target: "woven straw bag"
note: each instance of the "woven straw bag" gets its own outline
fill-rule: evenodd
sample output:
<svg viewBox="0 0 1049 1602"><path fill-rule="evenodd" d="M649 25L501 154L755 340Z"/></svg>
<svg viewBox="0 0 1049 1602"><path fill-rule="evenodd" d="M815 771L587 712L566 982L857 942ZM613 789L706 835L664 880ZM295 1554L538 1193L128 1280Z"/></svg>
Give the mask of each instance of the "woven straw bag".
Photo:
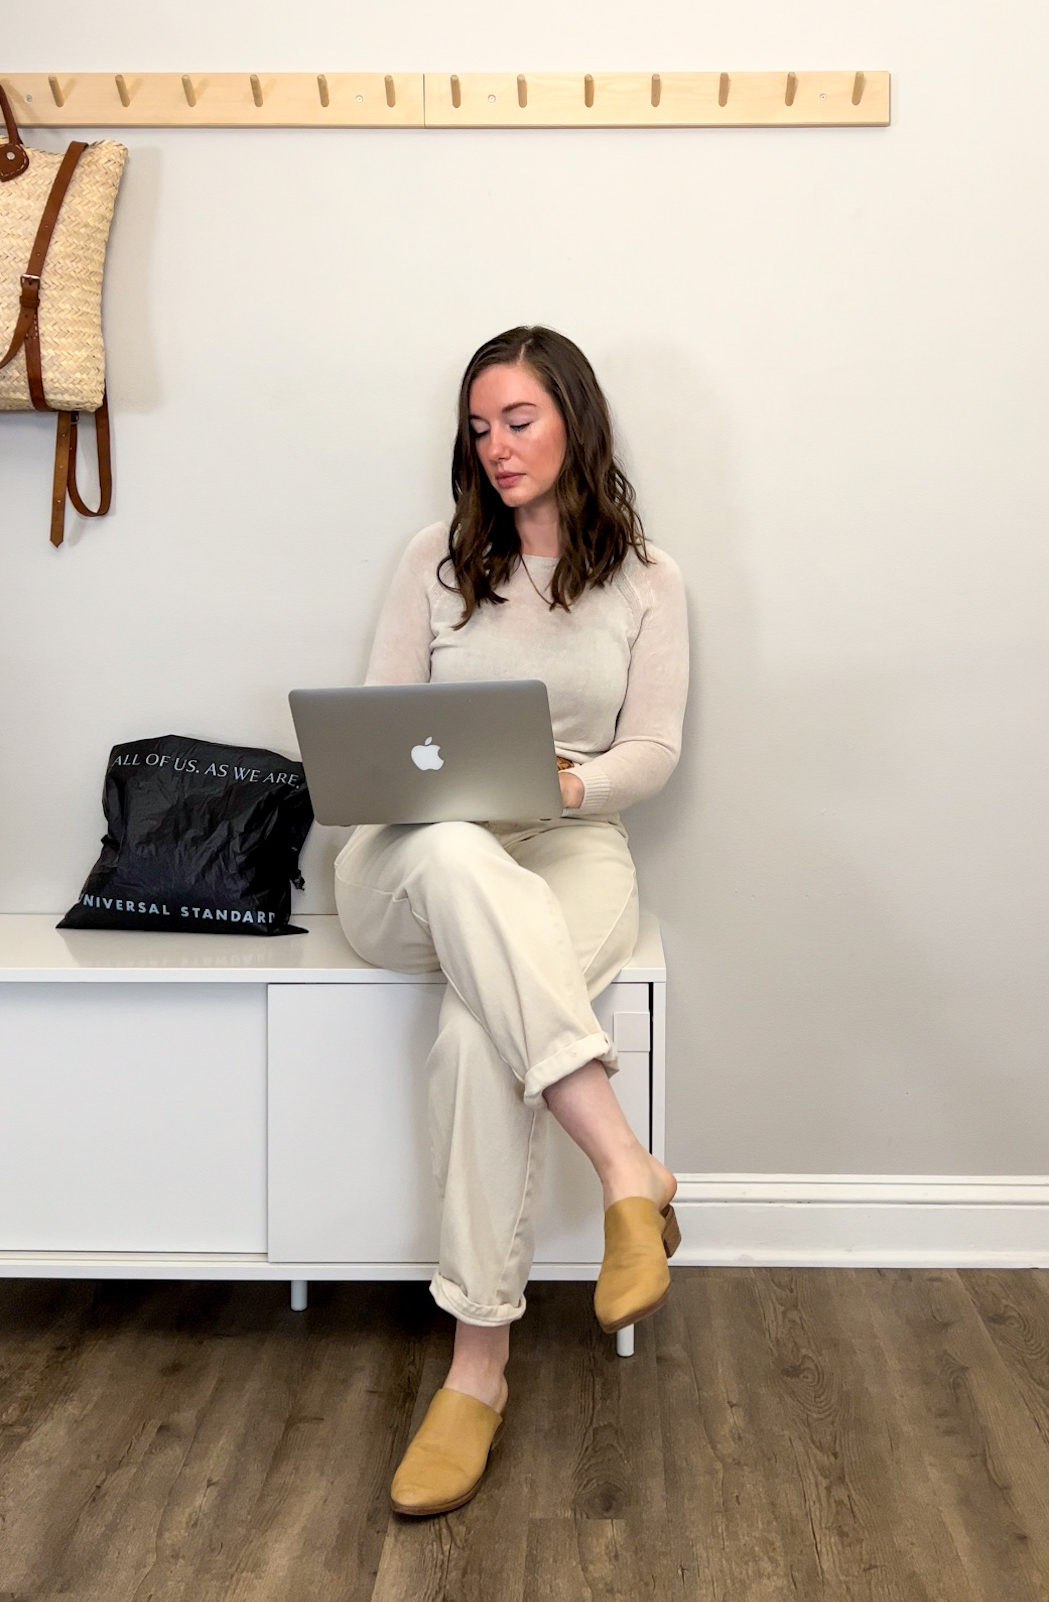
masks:
<svg viewBox="0 0 1049 1602"><path fill-rule="evenodd" d="M0 86L0 106L6 126L7 144L0 142L0 411L49 410L59 412L50 541L57 546L63 541L66 493L82 516L101 516L109 509L112 484L101 321L102 270L117 192L127 154L126 147L111 141L71 144L63 155L24 147L7 98ZM101 496L97 511L83 503L76 485L77 412L95 412Z"/></svg>

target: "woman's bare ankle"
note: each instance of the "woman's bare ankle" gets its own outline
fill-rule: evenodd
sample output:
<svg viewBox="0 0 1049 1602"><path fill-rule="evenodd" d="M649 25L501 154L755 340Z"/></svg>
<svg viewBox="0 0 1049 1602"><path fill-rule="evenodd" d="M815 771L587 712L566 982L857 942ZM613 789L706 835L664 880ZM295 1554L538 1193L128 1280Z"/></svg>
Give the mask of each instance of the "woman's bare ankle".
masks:
<svg viewBox="0 0 1049 1602"><path fill-rule="evenodd" d="M452 1363L445 1381L445 1388L471 1395L502 1413L505 1406L508 1392L504 1374L509 1354L509 1326L474 1326L457 1321Z"/></svg>
<svg viewBox="0 0 1049 1602"><path fill-rule="evenodd" d="M454 1362L444 1382L445 1388L461 1392L474 1397L501 1414L505 1408L508 1396L508 1387L503 1370L494 1371Z"/></svg>
<svg viewBox="0 0 1049 1602"><path fill-rule="evenodd" d="M646 1196L661 1209L667 1206L676 1192L677 1182L672 1172L663 1163L639 1146L638 1151L602 1175L603 1206L606 1210L615 1202L630 1196Z"/></svg>

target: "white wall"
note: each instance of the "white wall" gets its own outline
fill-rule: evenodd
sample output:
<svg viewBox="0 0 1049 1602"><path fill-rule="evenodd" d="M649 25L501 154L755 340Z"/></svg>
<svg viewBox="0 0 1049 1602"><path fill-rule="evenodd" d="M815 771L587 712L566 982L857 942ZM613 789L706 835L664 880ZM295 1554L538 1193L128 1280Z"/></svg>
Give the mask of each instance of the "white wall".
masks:
<svg viewBox="0 0 1049 1602"><path fill-rule="evenodd" d="M53 419L0 417L0 664L5 704L0 760L0 909L59 910L73 899L98 847L103 762L112 742L171 730L292 749L287 687L359 677L377 604L405 539L446 511L456 384L467 355L487 336L518 321L547 321L583 345L609 392L650 534L682 563L692 599L696 662L684 760L664 796L628 815L647 902L662 916L670 968L670 1158L679 1171L759 1173L1041 1174L1047 1167L1045 916L1049 856L1046 289L1049 272L1043 84L1049 21L1039 0L1018 0L1006 13L966 0L952 8L814 0L795 6L533 0L525 11L462 0L355 8L320 0L286 6L99 3L63 16L57 55L52 14L23 8L5 30L4 70L891 69L893 126L879 131L135 131L111 246L106 315L116 447L116 510L103 524L77 525L58 554L46 542ZM310 842L306 908L328 909L332 836ZM33 141L59 149L71 133L46 129Z"/></svg>

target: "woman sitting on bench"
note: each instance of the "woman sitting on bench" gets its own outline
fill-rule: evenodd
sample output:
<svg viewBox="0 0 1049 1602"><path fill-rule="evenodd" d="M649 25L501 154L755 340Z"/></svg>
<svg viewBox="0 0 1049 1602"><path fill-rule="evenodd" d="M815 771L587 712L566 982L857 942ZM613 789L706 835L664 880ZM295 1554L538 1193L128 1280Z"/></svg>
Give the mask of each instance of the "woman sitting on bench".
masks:
<svg viewBox="0 0 1049 1602"><path fill-rule="evenodd" d="M431 1139L442 1206L439 1267L430 1286L434 1299L457 1320L452 1366L394 1476L394 1509L414 1516L450 1511L476 1492L506 1405L509 1325L522 1316L533 1253L532 1219L548 1110L591 1160L604 1191L605 1254L593 1301L602 1329L615 1331L656 1311L669 1293L668 1258L680 1239L671 1204L675 1177L636 1140L609 1085L616 1053L590 1007L634 949L638 924L636 877L619 811L661 790L678 760L688 673L687 613L679 568L669 556L646 543L631 486L615 461L608 406L587 359L569 339L543 327L521 327L499 335L474 353L463 377L452 472L455 516L416 535L403 557L379 620L367 674L368 684L535 678L548 686L563 805L561 817L546 821L357 826L336 862L336 900L342 926L352 946L369 962L406 972L442 970L448 981L429 1069Z"/></svg>

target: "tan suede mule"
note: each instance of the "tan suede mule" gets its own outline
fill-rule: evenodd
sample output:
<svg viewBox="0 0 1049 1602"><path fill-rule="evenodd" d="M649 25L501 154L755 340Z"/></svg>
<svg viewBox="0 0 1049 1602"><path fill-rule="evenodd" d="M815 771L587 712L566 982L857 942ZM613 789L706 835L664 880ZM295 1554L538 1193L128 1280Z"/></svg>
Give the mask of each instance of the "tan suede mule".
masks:
<svg viewBox="0 0 1049 1602"><path fill-rule="evenodd" d="M484 1475L490 1451L503 1428L503 1415L470 1395L443 1387L437 1391L394 1476L391 1488L391 1500L394 1511L411 1517L446 1513L466 1503L476 1492Z"/></svg>
<svg viewBox="0 0 1049 1602"><path fill-rule="evenodd" d="M647 1197L628 1197L612 1204L605 1212L605 1252L594 1294L595 1315L605 1333L615 1332L648 1316L663 1306L669 1296L670 1280L668 1260L680 1244L681 1236L673 1207L669 1205L661 1210Z"/></svg>

